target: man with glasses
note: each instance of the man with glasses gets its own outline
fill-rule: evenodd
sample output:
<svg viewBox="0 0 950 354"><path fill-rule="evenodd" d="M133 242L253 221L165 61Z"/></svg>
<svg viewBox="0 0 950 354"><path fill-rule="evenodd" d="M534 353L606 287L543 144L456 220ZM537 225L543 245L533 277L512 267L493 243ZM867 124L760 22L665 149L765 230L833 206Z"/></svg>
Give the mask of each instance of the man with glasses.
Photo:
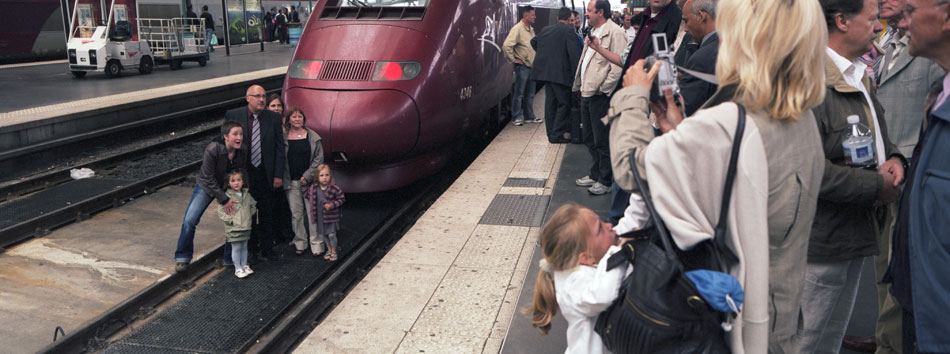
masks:
<svg viewBox="0 0 950 354"><path fill-rule="evenodd" d="M244 143L241 148L246 152L247 160L246 178L249 182L250 192L258 204L258 217L253 227L250 241L248 246L250 251L260 253L259 260L266 260L272 256L271 251L274 245L275 219L276 202L278 197L277 193L282 193L285 159L285 146L281 124L282 118L276 113L265 109L266 92L260 85L253 85L247 89L246 98L247 106L226 111L226 121L235 121L244 126Z"/></svg>
<svg viewBox="0 0 950 354"><path fill-rule="evenodd" d="M902 308L902 344L905 353L950 352L950 322L946 318L950 305L947 296L950 282L950 240L950 190L950 102L950 73L936 81L926 99L926 118L922 125L920 136L907 176L906 186L900 200L898 216L895 227L891 263L884 280L892 283L892 292ZM931 59L945 70L950 70L950 0L907 0L899 26L910 38L907 49L910 55Z"/></svg>

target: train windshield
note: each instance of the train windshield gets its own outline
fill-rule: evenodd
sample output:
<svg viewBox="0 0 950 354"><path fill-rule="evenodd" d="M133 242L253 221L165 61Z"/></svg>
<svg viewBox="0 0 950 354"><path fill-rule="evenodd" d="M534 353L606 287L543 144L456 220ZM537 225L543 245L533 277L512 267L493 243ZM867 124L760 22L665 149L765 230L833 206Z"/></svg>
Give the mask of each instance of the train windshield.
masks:
<svg viewBox="0 0 950 354"><path fill-rule="evenodd" d="M349 7L423 7L428 6L429 0L338 0L336 6Z"/></svg>

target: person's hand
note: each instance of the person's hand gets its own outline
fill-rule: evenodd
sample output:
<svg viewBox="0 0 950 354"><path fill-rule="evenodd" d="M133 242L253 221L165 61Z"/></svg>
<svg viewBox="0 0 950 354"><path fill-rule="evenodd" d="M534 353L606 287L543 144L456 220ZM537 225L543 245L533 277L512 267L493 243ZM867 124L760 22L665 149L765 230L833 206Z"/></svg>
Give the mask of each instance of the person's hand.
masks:
<svg viewBox="0 0 950 354"><path fill-rule="evenodd" d="M903 181L904 175L904 171L902 163L899 158L894 157L886 161L879 167L878 172L882 174L889 174L893 176L893 186L896 187Z"/></svg>
<svg viewBox="0 0 950 354"><path fill-rule="evenodd" d="M324 206L325 210L329 211L330 210L331 210L333 206L332 204L328 202L329 203L325 203Z"/></svg>
<svg viewBox="0 0 950 354"><path fill-rule="evenodd" d="M623 87L638 86L650 89L659 71L660 66L659 62L655 63L650 69L648 73L644 71L645 59L640 59L635 62L627 71L623 78Z"/></svg>
<svg viewBox="0 0 950 354"><path fill-rule="evenodd" d="M594 36L590 36L586 37L585 41L589 47L590 47L596 51L601 48L598 37Z"/></svg>
<svg viewBox="0 0 950 354"><path fill-rule="evenodd" d="M282 178L275 177L273 183L273 188L276 189L283 187Z"/></svg>
<svg viewBox="0 0 950 354"><path fill-rule="evenodd" d="M660 130L664 133L668 132L676 128L683 120L683 115L680 110L679 105L683 105L682 97L679 97L679 104L678 106L671 89L669 88L663 91L666 101L650 102L651 111L656 115L656 122Z"/></svg>
<svg viewBox="0 0 950 354"><path fill-rule="evenodd" d="M895 202L899 196L900 190L895 182L897 180L895 175L891 173L886 172L882 174L884 181L879 192L878 199L874 204L876 206L882 206Z"/></svg>
<svg viewBox="0 0 950 354"><path fill-rule="evenodd" d="M525 65L524 64L524 62L523 61L519 59L515 59L514 63L517 64Z"/></svg>
<svg viewBox="0 0 950 354"><path fill-rule="evenodd" d="M301 186L304 186L308 184L308 183L305 177L301 177L299 181Z"/></svg>
<svg viewBox="0 0 950 354"><path fill-rule="evenodd" d="M236 207L237 201L233 199L229 199L228 201L223 207L224 210L227 215L234 215L236 211Z"/></svg>

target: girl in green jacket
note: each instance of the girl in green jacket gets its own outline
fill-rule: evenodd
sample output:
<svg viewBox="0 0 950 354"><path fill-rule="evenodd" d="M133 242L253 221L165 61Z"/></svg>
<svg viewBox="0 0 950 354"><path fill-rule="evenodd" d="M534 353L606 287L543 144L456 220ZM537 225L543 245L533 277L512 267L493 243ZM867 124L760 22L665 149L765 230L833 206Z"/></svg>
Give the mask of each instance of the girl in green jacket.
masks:
<svg viewBox="0 0 950 354"><path fill-rule="evenodd" d="M235 269L235 276L243 278L253 273L247 262L247 246L252 227L252 216L257 213L256 202L246 188L242 172L236 171L228 173L228 189L226 193L228 197L236 202L236 207L233 214L228 214L222 206L218 206L218 215L225 224L227 242L231 243L232 249L232 258Z"/></svg>

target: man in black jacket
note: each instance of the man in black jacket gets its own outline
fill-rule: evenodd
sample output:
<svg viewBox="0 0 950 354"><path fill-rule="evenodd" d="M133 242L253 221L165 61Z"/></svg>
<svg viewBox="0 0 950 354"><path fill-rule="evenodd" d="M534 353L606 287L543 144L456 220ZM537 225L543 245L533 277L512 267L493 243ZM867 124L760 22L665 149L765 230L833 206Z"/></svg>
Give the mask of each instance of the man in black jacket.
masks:
<svg viewBox="0 0 950 354"><path fill-rule="evenodd" d="M215 31L215 23L213 19L213 16L209 13L209 9L207 5L202 6L202 13L199 17L204 20L206 32L206 40L207 46L210 52L214 52L214 48L211 43L212 37Z"/></svg>
<svg viewBox="0 0 950 354"><path fill-rule="evenodd" d="M671 0L650 0L647 8L643 11L637 34L634 40L630 45L623 67L625 72L630 66L638 60L651 55L655 52L652 42L652 35L658 33L665 33L667 40L667 46L671 47L677 36L682 19L682 10ZM618 90L623 84L618 82ZM656 12L656 16L650 15Z"/></svg>
<svg viewBox="0 0 950 354"><path fill-rule="evenodd" d="M699 48L689 56L683 68L707 74L714 74L718 53L719 40L716 31L715 17L718 0L688 0L684 6L683 11L683 20L688 34L693 38L700 40ZM718 86L683 72L679 84L685 107L686 116L690 116L700 108L705 101L715 93Z"/></svg>
<svg viewBox="0 0 950 354"><path fill-rule="evenodd" d="M267 260L274 245L273 235L276 227L274 211L276 209L277 192L282 192L285 161L285 145L281 123L281 117L276 113L265 109L266 92L260 85L253 85L247 90L246 99L248 106L226 111L226 120L239 122L244 128L244 142L241 147L248 157L246 174L249 182L250 192L258 204L259 215L258 220L253 226L249 248L253 251L259 251L262 260Z"/></svg>
<svg viewBox="0 0 950 354"><path fill-rule="evenodd" d="M571 86L573 82L574 72L579 60L580 52L577 46L577 37L570 23L571 13L570 8L562 7L558 13L558 22L544 28L536 37L531 39L531 45L536 51L536 56L529 80L543 81L545 89L545 127L549 142L554 143L569 143L572 137L570 132L569 121Z"/></svg>

